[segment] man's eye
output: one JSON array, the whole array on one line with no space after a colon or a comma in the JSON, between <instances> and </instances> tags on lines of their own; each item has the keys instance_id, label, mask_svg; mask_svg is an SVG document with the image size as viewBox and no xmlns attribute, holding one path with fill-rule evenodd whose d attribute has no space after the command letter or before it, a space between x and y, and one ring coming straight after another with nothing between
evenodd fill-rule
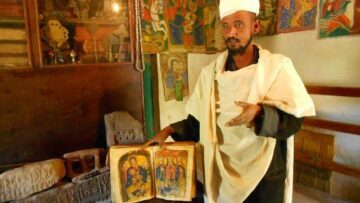
<instances>
[{"instance_id":1,"label":"man's eye","mask_svg":"<svg viewBox=\"0 0 360 203\"><path fill-rule=\"evenodd\" d=\"M235 23L234 25L235 29L236 27L237 29L242 27L242 24L240 23Z\"/></svg>"},{"instance_id":2,"label":"man's eye","mask_svg":"<svg viewBox=\"0 0 360 203\"><path fill-rule=\"evenodd\" d=\"M223 28L224 30L228 30L229 29L229 25L225 24L224 23Z\"/></svg>"}]
</instances>

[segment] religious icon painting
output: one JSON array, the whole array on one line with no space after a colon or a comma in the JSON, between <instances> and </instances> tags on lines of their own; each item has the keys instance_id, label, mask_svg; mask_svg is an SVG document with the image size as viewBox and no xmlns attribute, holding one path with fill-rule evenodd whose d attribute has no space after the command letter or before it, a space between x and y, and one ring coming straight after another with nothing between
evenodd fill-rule
<instances>
[{"instance_id":1,"label":"religious icon painting","mask_svg":"<svg viewBox=\"0 0 360 203\"><path fill-rule=\"evenodd\" d=\"M123 185L121 188L121 196L123 202L128 202L139 201L149 199L153 197L152 190L153 192L152 179L152 175L151 168L152 170L150 152L144 150L141 151L136 151L125 154L121 157L118 163L118 167L120 178L120 180Z\"/></svg>"},{"instance_id":2,"label":"religious icon painting","mask_svg":"<svg viewBox=\"0 0 360 203\"><path fill-rule=\"evenodd\" d=\"M343 36L355 34L360 34L360 0L320 0L319 31L319 37L322 38L330 37Z\"/></svg>"},{"instance_id":3,"label":"religious icon painting","mask_svg":"<svg viewBox=\"0 0 360 203\"><path fill-rule=\"evenodd\" d=\"M154 163L155 169L155 178L156 196L164 198L172 198L176 197L180 198L184 198L186 190L187 178L187 174L188 162L187 164L188 158L188 151L184 150L178 150L160 149L155 152L155 159Z\"/></svg>"},{"instance_id":4,"label":"religious icon painting","mask_svg":"<svg viewBox=\"0 0 360 203\"><path fill-rule=\"evenodd\" d=\"M133 60L131 45L131 34L132 30L129 25L129 0L37 0L39 16L42 16L39 23L40 26L41 46L44 65L52 65L60 63L69 64L82 63L80 64L98 63L129 62Z\"/></svg>"},{"instance_id":5,"label":"religious icon painting","mask_svg":"<svg viewBox=\"0 0 360 203\"><path fill-rule=\"evenodd\" d=\"M213 53L224 49L225 47L224 41L222 37L222 35L221 24L219 15L218 6L216 0L205 0L205 5L203 10L204 20L204 30L205 42L206 52L209 53Z\"/></svg>"},{"instance_id":6,"label":"religious icon painting","mask_svg":"<svg viewBox=\"0 0 360 203\"><path fill-rule=\"evenodd\" d=\"M177 142L173 143L164 143L160 145L145 147L142 145L124 145L112 146L110 149L110 168L111 192L112 200L116 203L124 202L131 203L155 198L178 201L191 201L192 197L196 194L195 177L195 144L192 142Z\"/></svg>"},{"instance_id":7,"label":"religious icon painting","mask_svg":"<svg viewBox=\"0 0 360 203\"><path fill-rule=\"evenodd\" d=\"M260 28L260 32L257 34L260 35L272 35L276 33L276 22L277 6L278 0L260 0L260 9L258 17L259 20L261 25Z\"/></svg>"},{"instance_id":8,"label":"religious icon painting","mask_svg":"<svg viewBox=\"0 0 360 203\"><path fill-rule=\"evenodd\" d=\"M277 33L284 33L291 32L308 30L315 29L316 20L317 4L317 0L279 0L278 7Z\"/></svg>"},{"instance_id":9,"label":"religious icon painting","mask_svg":"<svg viewBox=\"0 0 360 203\"><path fill-rule=\"evenodd\" d=\"M168 28L166 22L164 18L164 6L165 0L142 0L142 19L141 23L142 35L142 45L144 53L157 53L168 50Z\"/></svg>"},{"instance_id":10,"label":"religious icon painting","mask_svg":"<svg viewBox=\"0 0 360 203\"><path fill-rule=\"evenodd\" d=\"M160 53L161 72L164 90L165 101L168 101L174 99L178 101L182 101L185 96L189 95L188 81L187 58L187 53L167 53L169 54L162 53L161 55Z\"/></svg>"},{"instance_id":11,"label":"religious icon painting","mask_svg":"<svg viewBox=\"0 0 360 203\"><path fill-rule=\"evenodd\" d=\"M166 0L166 14L167 22L169 30L169 49L174 52L200 52L204 51L205 47L204 41L203 18L203 0Z\"/></svg>"}]
</instances>

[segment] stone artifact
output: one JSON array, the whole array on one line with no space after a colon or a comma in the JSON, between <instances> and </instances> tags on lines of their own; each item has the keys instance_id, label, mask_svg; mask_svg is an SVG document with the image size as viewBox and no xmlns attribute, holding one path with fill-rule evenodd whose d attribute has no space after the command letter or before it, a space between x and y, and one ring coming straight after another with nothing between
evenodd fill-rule
<instances>
[{"instance_id":1,"label":"stone artifact","mask_svg":"<svg viewBox=\"0 0 360 203\"><path fill-rule=\"evenodd\" d=\"M105 168L98 169L94 169L91 171L80 175L73 178L72 181L74 183L79 183L84 180L89 179L104 173L108 172L110 170L109 167L103 167Z\"/></svg>"},{"instance_id":2,"label":"stone artifact","mask_svg":"<svg viewBox=\"0 0 360 203\"><path fill-rule=\"evenodd\" d=\"M88 173L85 173L76 177L76 181L73 181L73 183L67 183L62 185L40 193L34 194L34 195L18 201L20 203L92 203L102 201L109 201L111 199L110 194L110 173L109 168L102 168L98 170L95 169Z\"/></svg>"},{"instance_id":3,"label":"stone artifact","mask_svg":"<svg viewBox=\"0 0 360 203\"><path fill-rule=\"evenodd\" d=\"M125 144L141 144L145 142L145 136L143 132L143 127L140 122L135 119L127 112L121 111L117 112L110 113L105 115L105 122L106 132L107 146L109 147L114 145Z\"/></svg>"},{"instance_id":4,"label":"stone artifact","mask_svg":"<svg viewBox=\"0 0 360 203\"><path fill-rule=\"evenodd\" d=\"M75 184L73 183L67 183L62 185L33 195L24 199L17 201L19 203L75 203Z\"/></svg>"},{"instance_id":5,"label":"stone artifact","mask_svg":"<svg viewBox=\"0 0 360 203\"><path fill-rule=\"evenodd\" d=\"M85 179L80 181L76 183L76 193L75 191L76 197L74 198L78 201L75 202L90 203L95 202L103 200L109 199L111 194L110 181L110 172L109 168L108 168L104 170L100 170L101 174L98 175L91 178Z\"/></svg>"},{"instance_id":6,"label":"stone artifact","mask_svg":"<svg viewBox=\"0 0 360 203\"><path fill-rule=\"evenodd\" d=\"M26 165L0 174L0 202L4 202L23 198L28 196L32 194L46 189L52 186L57 183L65 176L66 172L63 160L59 159L52 159L44 161Z\"/></svg>"},{"instance_id":7,"label":"stone artifact","mask_svg":"<svg viewBox=\"0 0 360 203\"><path fill-rule=\"evenodd\" d=\"M95 148L91 149L81 150L64 154L63 156L66 160L67 175L69 178L73 178L79 175L89 171L93 169L99 169L106 164L102 162L105 162L105 158L101 159L106 156L106 150L97 148ZM76 164L79 164L77 168Z\"/></svg>"}]
</instances>

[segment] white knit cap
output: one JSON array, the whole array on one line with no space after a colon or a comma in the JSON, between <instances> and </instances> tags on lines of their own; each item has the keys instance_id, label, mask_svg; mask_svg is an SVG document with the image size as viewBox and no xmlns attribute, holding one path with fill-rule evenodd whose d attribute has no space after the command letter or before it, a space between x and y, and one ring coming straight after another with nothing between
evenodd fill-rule
<instances>
[{"instance_id":1,"label":"white knit cap","mask_svg":"<svg viewBox=\"0 0 360 203\"><path fill-rule=\"evenodd\" d=\"M220 0L219 11L220 15L220 19L224 18L225 16L230 15L236 12L241 10L246 11L252 12L256 14L257 15L259 14L259 10L260 6L259 0Z\"/></svg>"}]
</instances>

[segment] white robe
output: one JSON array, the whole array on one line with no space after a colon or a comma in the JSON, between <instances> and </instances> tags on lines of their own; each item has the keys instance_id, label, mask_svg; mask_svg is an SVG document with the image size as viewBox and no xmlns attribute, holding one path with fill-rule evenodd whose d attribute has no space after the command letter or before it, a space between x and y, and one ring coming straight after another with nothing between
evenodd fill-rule
<instances>
[{"instance_id":1,"label":"white robe","mask_svg":"<svg viewBox=\"0 0 360 203\"><path fill-rule=\"evenodd\" d=\"M283 111L298 117L310 116L315 115L314 105L294 67L290 59L278 54L273 54L260 48L259 53L259 60L257 64L241 69L243 73L230 73L234 76L225 75L224 68L228 54L225 50L215 61L204 67L199 77L194 90L186 106L186 111L200 121L200 143L204 149L204 180L206 199L210 202L243 202L255 188L268 169L272 158L275 145L275 138L257 136L252 129L246 128L245 126L225 127L224 123L242 112L235 105L231 105L236 99L255 104L259 103L273 106ZM293 136L288 139L286 182L285 185L284 202L292 202L292 192L293 160ZM238 79L243 76L245 80Z\"/></svg>"}]
</instances>

